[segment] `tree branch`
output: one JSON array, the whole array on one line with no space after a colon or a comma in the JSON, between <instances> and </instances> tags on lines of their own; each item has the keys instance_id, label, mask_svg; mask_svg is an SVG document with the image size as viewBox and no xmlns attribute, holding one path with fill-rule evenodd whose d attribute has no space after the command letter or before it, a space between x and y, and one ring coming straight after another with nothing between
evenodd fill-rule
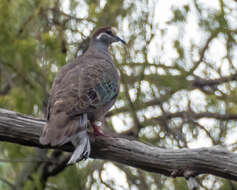
<instances>
[{"instance_id":1,"label":"tree branch","mask_svg":"<svg viewBox=\"0 0 237 190\"><path fill-rule=\"evenodd\" d=\"M183 118L191 120L194 120L204 118L212 118L220 120L237 120L237 114L223 114L207 112L203 112L197 113L191 110L187 111L182 111L173 113L169 112L166 112L166 116L162 115L155 118L149 119L153 121L153 124L156 121L161 121L165 119L179 118Z\"/></svg>"},{"instance_id":2,"label":"tree branch","mask_svg":"<svg viewBox=\"0 0 237 190\"><path fill-rule=\"evenodd\" d=\"M219 78L217 79L204 79L199 77L195 77L195 80L192 80L192 84L193 88L197 88L201 89L206 86L210 86L210 87L219 85L227 82L236 81L237 79L237 74L235 74L228 76Z\"/></svg>"},{"instance_id":3,"label":"tree branch","mask_svg":"<svg viewBox=\"0 0 237 190\"><path fill-rule=\"evenodd\" d=\"M193 149L163 149L149 145L144 144L138 141L115 137L91 137L92 149L91 157L94 158L109 160L150 171L174 177L182 176L187 178L201 174L211 174L233 180L237 180L237 154L229 152L223 148L217 147ZM45 121L4 109L0 109L0 140L30 146L45 148L51 148L58 149L69 152L73 151L73 146L69 143L65 145L58 147L43 146L39 143L38 139Z\"/></svg>"}]
</instances>

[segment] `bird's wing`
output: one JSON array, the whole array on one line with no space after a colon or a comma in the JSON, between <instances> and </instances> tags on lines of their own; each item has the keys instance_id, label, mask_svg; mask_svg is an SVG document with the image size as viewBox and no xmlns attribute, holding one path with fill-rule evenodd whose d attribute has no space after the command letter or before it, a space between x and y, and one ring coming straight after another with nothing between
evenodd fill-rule
<instances>
[{"instance_id":1,"label":"bird's wing","mask_svg":"<svg viewBox=\"0 0 237 190\"><path fill-rule=\"evenodd\" d=\"M73 70L77 65L77 63L75 61L72 63L64 65L61 69L57 74L54 80L53 85L50 91L50 94L49 94L47 107L46 118L48 120L50 119L51 109L53 105L53 103L55 100L55 98L54 98L57 93L58 89L61 88L60 85L61 81L65 80L64 78L70 70Z\"/></svg>"},{"instance_id":2,"label":"bird's wing","mask_svg":"<svg viewBox=\"0 0 237 190\"><path fill-rule=\"evenodd\" d=\"M81 64L65 66L57 76L54 82L49 99L49 106L48 110L49 120L42 135L41 143L46 144L50 143L54 145L59 144L63 144L70 140L70 137L77 133L80 129L79 120L83 113L103 112L107 110L103 109L117 97L119 91L118 78L117 72L111 63L106 63L106 61L102 59L86 59L86 64L82 59L80 63ZM96 61L96 64L93 62Z\"/></svg>"},{"instance_id":3,"label":"bird's wing","mask_svg":"<svg viewBox=\"0 0 237 190\"><path fill-rule=\"evenodd\" d=\"M50 101L51 109L53 109L50 114L57 112L63 111L72 117L78 115L82 113L87 113L105 106L111 102L117 96L119 91L118 78L117 70L109 63L102 59L96 59L87 59L85 63L78 64L71 69L67 70L67 72L63 74L63 79L56 80L52 90L52 94L50 96ZM96 61L96 64L93 62Z\"/></svg>"}]
</instances>

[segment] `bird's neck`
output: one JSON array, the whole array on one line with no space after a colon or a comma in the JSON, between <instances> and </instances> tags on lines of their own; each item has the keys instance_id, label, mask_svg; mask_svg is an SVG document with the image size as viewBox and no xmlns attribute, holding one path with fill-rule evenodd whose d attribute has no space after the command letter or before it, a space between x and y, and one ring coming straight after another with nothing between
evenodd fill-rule
<instances>
[{"instance_id":1,"label":"bird's neck","mask_svg":"<svg viewBox=\"0 0 237 190\"><path fill-rule=\"evenodd\" d=\"M91 49L89 52L91 53L94 52L93 54L96 53L96 54L98 53L102 56L108 56L109 59L112 59L111 55L109 51L109 45L106 44L101 42L95 41L94 42L90 44L90 46L88 50Z\"/></svg>"},{"instance_id":2,"label":"bird's neck","mask_svg":"<svg viewBox=\"0 0 237 190\"><path fill-rule=\"evenodd\" d=\"M90 45L94 48L95 48L100 51L107 52L108 52L108 47L109 45L100 41L95 41Z\"/></svg>"}]
</instances>

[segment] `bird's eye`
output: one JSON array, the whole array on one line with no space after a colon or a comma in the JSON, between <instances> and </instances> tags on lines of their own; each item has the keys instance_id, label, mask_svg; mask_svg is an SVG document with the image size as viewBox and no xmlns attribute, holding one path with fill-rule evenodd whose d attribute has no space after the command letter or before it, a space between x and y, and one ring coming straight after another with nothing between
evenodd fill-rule
<instances>
[{"instance_id":1,"label":"bird's eye","mask_svg":"<svg viewBox=\"0 0 237 190\"><path fill-rule=\"evenodd\" d=\"M112 35L113 35L112 31L106 31L107 34Z\"/></svg>"}]
</instances>

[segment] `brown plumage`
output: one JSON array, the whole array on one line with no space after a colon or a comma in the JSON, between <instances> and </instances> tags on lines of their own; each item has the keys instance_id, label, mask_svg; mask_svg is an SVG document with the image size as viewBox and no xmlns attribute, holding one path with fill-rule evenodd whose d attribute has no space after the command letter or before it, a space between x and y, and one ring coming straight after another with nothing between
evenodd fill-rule
<instances>
[{"instance_id":1,"label":"brown plumage","mask_svg":"<svg viewBox=\"0 0 237 190\"><path fill-rule=\"evenodd\" d=\"M90 152L90 144L87 129L88 123L93 123L104 116L114 103L119 93L119 75L115 67L111 56L108 50L109 45L116 41L125 42L114 34L111 27L104 27L97 30L91 38L90 45L87 51L82 55L76 58L73 63L65 65L57 75L54 81L49 98L48 105L47 123L44 127L40 140L41 144L61 145L71 141L76 148L68 164L74 163L89 156Z\"/></svg>"}]
</instances>

